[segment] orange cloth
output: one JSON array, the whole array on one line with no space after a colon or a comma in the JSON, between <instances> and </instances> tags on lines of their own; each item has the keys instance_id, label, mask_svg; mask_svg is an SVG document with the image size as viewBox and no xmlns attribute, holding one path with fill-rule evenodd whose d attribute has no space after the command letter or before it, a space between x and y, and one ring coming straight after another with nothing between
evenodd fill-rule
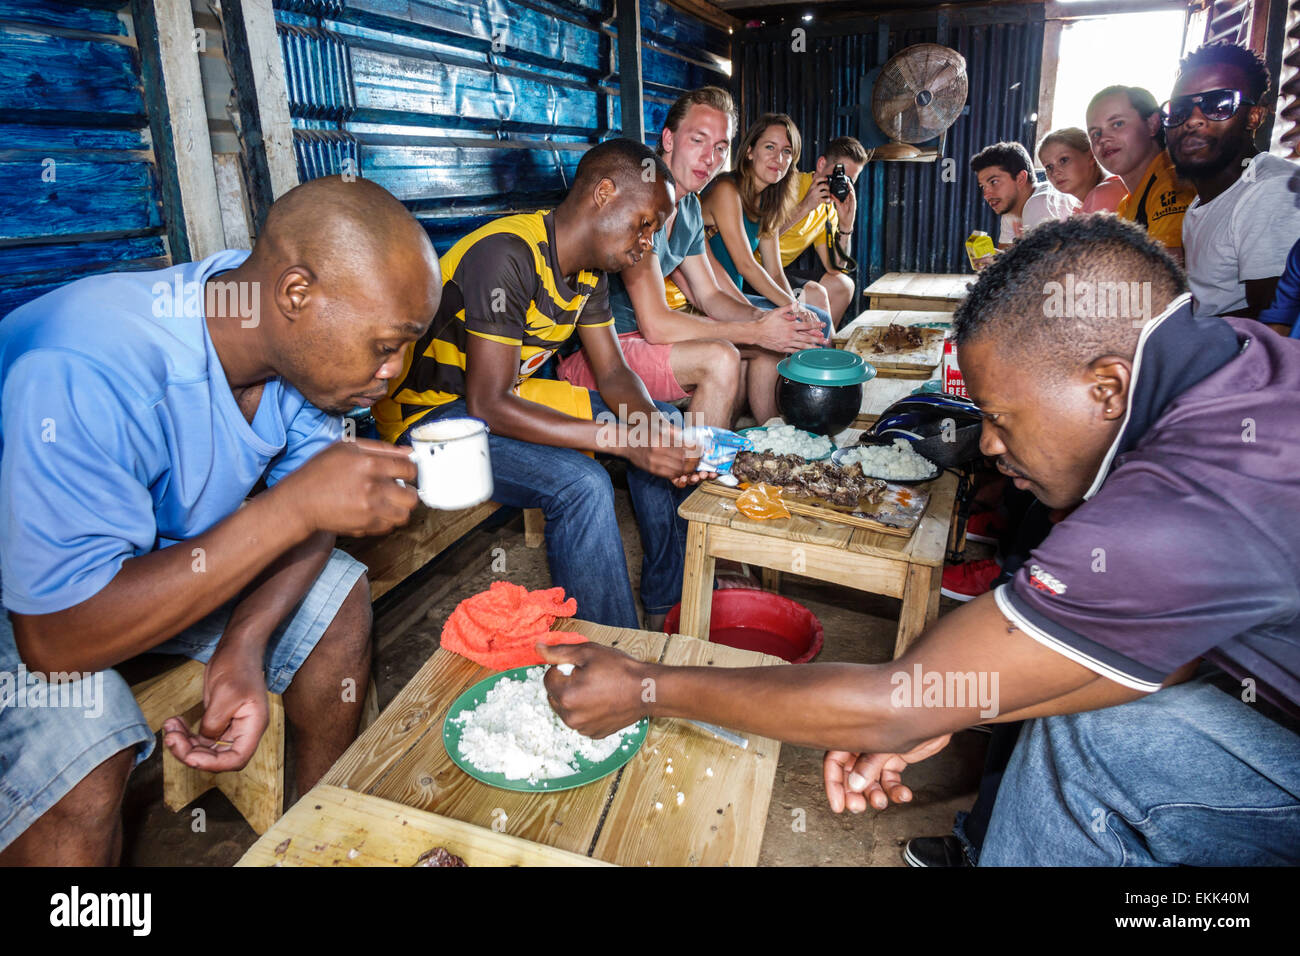
<instances>
[{"instance_id":1,"label":"orange cloth","mask_svg":"<svg viewBox=\"0 0 1300 956\"><path fill-rule=\"evenodd\" d=\"M532 591L506 581L496 581L490 588L462 601L448 618L441 636L441 647L492 669L501 670L544 663L533 646L540 641L550 645L584 643L587 638L571 632L549 630L557 618L574 616L577 602L572 598L565 600L562 587Z\"/></svg>"}]
</instances>

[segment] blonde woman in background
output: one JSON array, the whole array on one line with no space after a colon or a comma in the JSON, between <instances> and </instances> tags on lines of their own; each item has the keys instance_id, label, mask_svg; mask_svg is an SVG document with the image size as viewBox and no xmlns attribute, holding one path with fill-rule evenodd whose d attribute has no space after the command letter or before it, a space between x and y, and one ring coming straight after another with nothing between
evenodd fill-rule
<instances>
[{"instance_id":1,"label":"blonde woman in background","mask_svg":"<svg viewBox=\"0 0 1300 956\"><path fill-rule=\"evenodd\" d=\"M782 224L789 219L799 201L797 165L801 149L801 136L789 115L771 113L761 116L748 130L736 151L732 171L720 175L701 195L701 206L708 243L708 256L720 283L724 273L753 304L764 309L799 301L825 323L828 338L833 332L826 289L815 281L807 283L798 297L783 272L774 278L753 255L759 249L765 262L779 262L779 235Z\"/></svg>"},{"instance_id":2,"label":"blonde woman in background","mask_svg":"<svg viewBox=\"0 0 1300 956\"><path fill-rule=\"evenodd\" d=\"M1082 203L1078 213L1115 212L1128 191L1119 176L1110 174L1100 166L1092 151L1088 136L1082 129L1070 127L1052 131L1043 138L1038 147L1038 157L1048 180L1057 190L1072 195Z\"/></svg>"}]
</instances>

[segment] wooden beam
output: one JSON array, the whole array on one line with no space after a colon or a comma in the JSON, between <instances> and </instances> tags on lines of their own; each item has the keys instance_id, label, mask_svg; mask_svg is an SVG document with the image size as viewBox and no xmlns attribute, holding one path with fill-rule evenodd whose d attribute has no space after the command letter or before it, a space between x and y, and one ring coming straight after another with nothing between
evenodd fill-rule
<instances>
[{"instance_id":1,"label":"wooden beam","mask_svg":"<svg viewBox=\"0 0 1300 956\"><path fill-rule=\"evenodd\" d=\"M159 168L168 240L173 263L200 259L226 248L195 37L195 28L189 4L155 0L132 0L131 8L141 60L146 102L155 154Z\"/></svg>"},{"instance_id":2,"label":"wooden beam","mask_svg":"<svg viewBox=\"0 0 1300 956\"><path fill-rule=\"evenodd\" d=\"M1060 43L1063 26L1062 21L1050 20L1045 23L1041 61L1040 80L1035 134L1039 139L1048 132L1052 130L1053 110L1059 64ZM1030 144L1031 154L1036 155L1036 143Z\"/></svg>"},{"instance_id":3,"label":"wooden beam","mask_svg":"<svg viewBox=\"0 0 1300 956\"><path fill-rule=\"evenodd\" d=\"M644 115L642 88L641 35L639 9L639 0L615 0L621 111L623 136L638 142L645 142Z\"/></svg>"},{"instance_id":4,"label":"wooden beam","mask_svg":"<svg viewBox=\"0 0 1300 956\"><path fill-rule=\"evenodd\" d=\"M1189 6L1188 0L1110 0L1110 2L1076 3L1063 3L1058 0L1048 0L1045 9L1045 18L1049 20L1062 20L1091 18L1129 13L1171 11L1185 12Z\"/></svg>"},{"instance_id":5,"label":"wooden beam","mask_svg":"<svg viewBox=\"0 0 1300 956\"><path fill-rule=\"evenodd\" d=\"M299 183L284 67L271 0L223 0L221 18L226 55L233 79L239 118L239 130L250 211L255 232L259 231L272 202Z\"/></svg>"},{"instance_id":6,"label":"wooden beam","mask_svg":"<svg viewBox=\"0 0 1300 956\"><path fill-rule=\"evenodd\" d=\"M694 16L718 28L731 32L742 25L742 21L721 9L720 5L704 0L666 0L668 5Z\"/></svg>"}]
</instances>

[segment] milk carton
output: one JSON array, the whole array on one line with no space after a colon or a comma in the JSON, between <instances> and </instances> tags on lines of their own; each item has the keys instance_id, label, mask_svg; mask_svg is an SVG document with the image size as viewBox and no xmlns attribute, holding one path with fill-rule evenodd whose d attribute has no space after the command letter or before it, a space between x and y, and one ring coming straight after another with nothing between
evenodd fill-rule
<instances>
[{"instance_id":1,"label":"milk carton","mask_svg":"<svg viewBox=\"0 0 1300 956\"><path fill-rule=\"evenodd\" d=\"M965 245L972 268L978 270L977 260L997 254L998 250L992 238L988 233L978 230L973 232L966 241Z\"/></svg>"}]
</instances>

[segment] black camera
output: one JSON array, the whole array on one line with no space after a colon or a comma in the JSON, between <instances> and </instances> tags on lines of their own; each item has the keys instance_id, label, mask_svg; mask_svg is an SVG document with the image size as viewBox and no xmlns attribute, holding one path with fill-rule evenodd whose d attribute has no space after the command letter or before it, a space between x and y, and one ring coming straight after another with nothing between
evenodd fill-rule
<instances>
[{"instance_id":1,"label":"black camera","mask_svg":"<svg viewBox=\"0 0 1300 956\"><path fill-rule=\"evenodd\" d=\"M830 193L840 202L844 202L847 198L851 191L851 181L845 172L843 163L837 163L827 182Z\"/></svg>"}]
</instances>

